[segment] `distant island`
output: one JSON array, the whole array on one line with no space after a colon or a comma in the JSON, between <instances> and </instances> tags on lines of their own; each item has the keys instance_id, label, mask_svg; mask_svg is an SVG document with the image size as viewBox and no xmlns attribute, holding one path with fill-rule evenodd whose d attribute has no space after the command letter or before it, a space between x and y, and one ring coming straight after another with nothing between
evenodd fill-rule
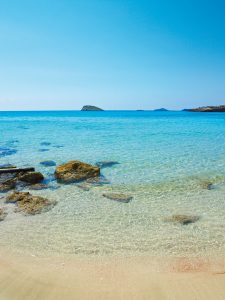
<instances>
[{"instance_id":1,"label":"distant island","mask_svg":"<svg viewBox=\"0 0 225 300\"><path fill-rule=\"evenodd\" d=\"M162 111L160 112L166 111L164 112L168 111L168 110L164 108L161 108L153 110L156 111L160 111L158 112Z\"/></svg>"},{"instance_id":2,"label":"distant island","mask_svg":"<svg viewBox=\"0 0 225 300\"><path fill-rule=\"evenodd\" d=\"M90 105L86 105L82 107L81 111L102 111L104 110L100 108L95 106Z\"/></svg>"},{"instance_id":3,"label":"distant island","mask_svg":"<svg viewBox=\"0 0 225 300\"><path fill-rule=\"evenodd\" d=\"M221 105L219 106L211 106L201 107L190 109L184 109L184 111L195 112L225 112L225 105Z\"/></svg>"}]
</instances>

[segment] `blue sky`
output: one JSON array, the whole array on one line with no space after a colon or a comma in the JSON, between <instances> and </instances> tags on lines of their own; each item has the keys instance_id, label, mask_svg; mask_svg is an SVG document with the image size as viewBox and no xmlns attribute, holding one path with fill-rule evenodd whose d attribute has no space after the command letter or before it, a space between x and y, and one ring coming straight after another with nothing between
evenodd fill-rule
<instances>
[{"instance_id":1,"label":"blue sky","mask_svg":"<svg viewBox=\"0 0 225 300\"><path fill-rule=\"evenodd\" d=\"M0 0L0 110L78 109L85 104L93 104L108 109L149 109L163 107L175 109L212 104L225 104L225 2L216 0L212 1L144 0L30 0Z\"/></svg>"}]
</instances>

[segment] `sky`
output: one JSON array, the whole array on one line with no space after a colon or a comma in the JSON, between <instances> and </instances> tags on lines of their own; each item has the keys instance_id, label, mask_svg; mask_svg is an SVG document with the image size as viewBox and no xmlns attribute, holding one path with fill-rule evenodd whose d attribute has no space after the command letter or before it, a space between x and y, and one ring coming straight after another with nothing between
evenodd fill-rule
<instances>
[{"instance_id":1,"label":"sky","mask_svg":"<svg viewBox=\"0 0 225 300\"><path fill-rule=\"evenodd\" d=\"M199 106L225 104L225 1L189 0L76 0L0 0L0 110L76 110L87 104L97 105L105 109L151 109L163 107L171 109L179 109Z\"/></svg>"}]
</instances>

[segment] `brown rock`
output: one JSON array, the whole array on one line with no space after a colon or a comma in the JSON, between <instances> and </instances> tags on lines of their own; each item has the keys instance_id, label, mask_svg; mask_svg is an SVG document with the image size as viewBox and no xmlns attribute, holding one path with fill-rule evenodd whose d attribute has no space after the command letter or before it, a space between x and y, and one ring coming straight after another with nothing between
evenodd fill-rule
<instances>
[{"instance_id":1,"label":"brown rock","mask_svg":"<svg viewBox=\"0 0 225 300\"><path fill-rule=\"evenodd\" d=\"M25 173L18 176L18 180L29 184L36 184L41 182L42 180L43 182L44 176L43 177L42 173L38 172L27 172L29 173Z\"/></svg>"},{"instance_id":2,"label":"brown rock","mask_svg":"<svg viewBox=\"0 0 225 300\"><path fill-rule=\"evenodd\" d=\"M31 185L29 187L30 190L39 190L48 189L49 187L47 184L39 183Z\"/></svg>"},{"instance_id":3,"label":"brown rock","mask_svg":"<svg viewBox=\"0 0 225 300\"><path fill-rule=\"evenodd\" d=\"M104 192L103 197L109 198L108 199L120 202L127 203L129 202L134 198L131 196L120 193L105 193Z\"/></svg>"},{"instance_id":4,"label":"brown rock","mask_svg":"<svg viewBox=\"0 0 225 300\"><path fill-rule=\"evenodd\" d=\"M186 225L197 222L200 218L199 216L185 215L173 215L173 216L166 218L165 221L174 223L178 223L182 225Z\"/></svg>"},{"instance_id":5,"label":"brown rock","mask_svg":"<svg viewBox=\"0 0 225 300\"><path fill-rule=\"evenodd\" d=\"M16 185L16 180L14 179L9 179L7 180L2 183L0 183L0 192L7 192L13 189L15 189Z\"/></svg>"},{"instance_id":6,"label":"brown rock","mask_svg":"<svg viewBox=\"0 0 225 300\"><path fill-rule=\"evenodd\" d=\"M6 199L6 203L16 203L17 205L17 210L15 211L21 211L27 215L34 215L48 210L52 208L56 203L54 200L54 202L42 197L38 196L31 195L29 192L14 192L13 194L9 195Z\"/></svg>"},{"instance_id":7,"label":"brown rock","mask_svg":"<svg viewBox=\"0 0 225 300\"><path fill-rule=\"evenodd\" d=\"M7 214L3 208L0 208L0 221L3 221L7 215Z\"/></svg>"},{"instance_id":8,"label":"brown rock","mask_svg":"<svg viewBox=\"0 0 225 300\"><path fill-rule=\"evenodd\" d=\"M61 165L56 168L55 175L56 179L60 182L65 183L69 183L81 181L85 180L89 178L98 177L100 174L100 168L78 161L69 161L68 163Z\"/></svg>"}]
</instances>

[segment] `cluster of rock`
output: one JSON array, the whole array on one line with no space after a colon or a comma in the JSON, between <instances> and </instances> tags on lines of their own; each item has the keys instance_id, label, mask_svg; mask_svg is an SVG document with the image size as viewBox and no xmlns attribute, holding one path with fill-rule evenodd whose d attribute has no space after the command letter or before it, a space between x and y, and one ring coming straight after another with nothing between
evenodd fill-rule
<instances>
[{"instance_id":1,"label":"cluster of rock","mask_svg":"<svg viewBox=\"0 0 225 300\"><path fill-rule=\"evenodd\" d=\"M6 192L16 188L18 185L22 186L38 184L44 180L44 176L39 172L35 172L35 168L24 168L18 169L14 167L10 167L8 168L2 169L0 172L0 192Z\"/></svg>"},{"instance_id":2,"label":"cluster of rock","mask_svg":"<svg viewBox=\"0 0 225 300\"><path fill-rule=\"evenodd\" d=\"M21 212L27 215L35 215L51 209L56 203L55 201L51 201L43 197L37 196L27 192L22 192L17 190L18 186L27 187L34 190L44 189L49 187L43 182L44 178L43 173L36 172L34 168L26 168L20 169L10 165L8 165L0 169L0 192L7 192L11 190L15 190L13 193L8 195L5 200L5 203L14 203L16 206L16 212ZM110 167L119 163L115 161L101 161L96 163L96 165L91 165L77 160L73 160L56 167L54 175L58 183L63 184L67 184L76 183L77 187L85 191L89 191L92 186L97 186L110 183L109 181L102 176L100 172L100 167ZM164 219L164 221L176 224L187 225L197 222L200 218L199 216L185 215L181 215L173 215ZM130 195L116 192L105 192L101 195L108 199L124 203L128 203L134 198ZM0 221L4 220L7 214L4 208L0 208ZM41 164L47 166L54 166L56 162L50 161L46 161ZM204 182L204 188L211 189L211 182Z\"/></svg>"}]
</instances>

